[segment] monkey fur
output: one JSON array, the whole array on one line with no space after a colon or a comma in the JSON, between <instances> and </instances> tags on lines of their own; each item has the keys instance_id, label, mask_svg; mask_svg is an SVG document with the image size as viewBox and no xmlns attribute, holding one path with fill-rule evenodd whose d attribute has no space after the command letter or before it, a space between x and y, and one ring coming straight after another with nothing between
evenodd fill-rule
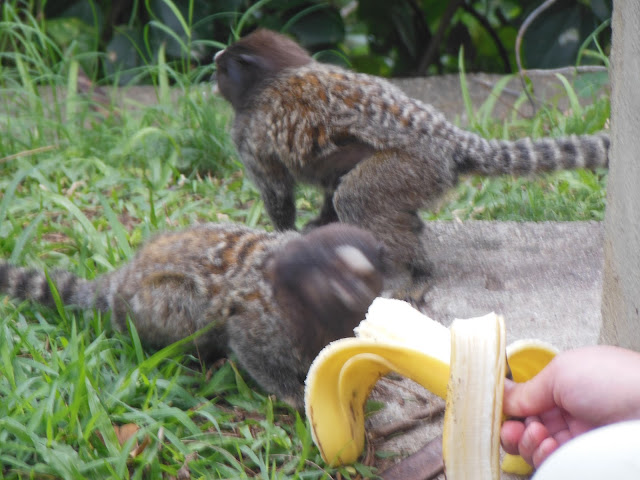
<instances>
[{"instance_id":1,"label":"monkey fur","mask_svg":"<svg viewBox=\"0 0 640 480\"><path fill-rule=\"evenodd\" d=\"M382 248L369 232L348 225L331 224L302 235L296 232L270 233L236 225L211 223L158 235L142 246L132 260L120 268L88 282L66 271L52 271L50 275L64 304L83 309L95 308L103 312L110 311L112 324L120 331L126 331L126 315L130 317L142 341L151 347L162 347L184 338L213 322L218 323L195 341L198 350L205 358L233 352L241 365L264 389L297 408L303 408L304 383L309 366L321 349L333 340L353 335L353 328L364 318L370 304L382 289ZM44 272L0 263L0 292L21 300L31 300L54 309L55 303Z\"/></svg>"},{"instance_id":2,"label":"monkey fur","mask_svg":"<svg viewBox=\"0 0 640 480\"><path fill-rule=\"evenodd\" d=\"M231 104L235 112L232 136L247 173L259 189L272 222L277 230L295 229L294 187L297 181L318 185L326 192L319 216L309 224L309 228L338 220L368 229L387 246L391 262L401 271L409 271L415 280L427 275L430 269L426 247L419 238L424 225L416 212L430 206L458 181L458 175L470 173L484 175L523 174L560 169L604 167L608 165L609 136L604 134L533 140L526 138L514 141L488 140L452 125L432 106L409 97L386 80L315 62L304 49L287 37L267 30L257 30L215 55L217 89Z\"/></svg>"}]
</instances>

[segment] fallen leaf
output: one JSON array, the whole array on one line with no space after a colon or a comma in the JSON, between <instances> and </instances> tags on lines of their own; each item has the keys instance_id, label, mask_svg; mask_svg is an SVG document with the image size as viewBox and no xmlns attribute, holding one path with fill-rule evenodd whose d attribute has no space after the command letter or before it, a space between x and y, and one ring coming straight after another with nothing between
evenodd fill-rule
<instances>
[{"instance_id":1,"label":"fallen leaf","mask_svg":"<svg viewBox=\"0 0 640 480\"><path fill-rule=\"evenodd\" d=\"M132 437L137 433L140 428L137 424L129 423L121 426L113 425L114 430L118 439L120 446L122 446ZM150 443L150 439L148 435L143 438L142 443L135 442L129 454L133 458L134 458L140 455Z\"/></svg>"},{"instance_id":2,"label":"fallen leaf","mask_svg":"<svg viewBox=\"0 0 640 480\"><path fill-rule=\"evenodd\" d=\"M133 459L134 458L140 455L146 448L150 443L151 441L149 436L147 435L146 434L143 440L138 446L138 444L131 450L130 455Z\"/></svg>"},{"instance_id":3,"label":"fallen leaf","mask_svg":"<svg viewBox=\"0 0 640 480\"><path fill-rule=\"evenodd\" d=\"M120 446L123 446L130 438L136 434L139 429L138 425L131 423L119 426L117 425L113 425L115 432L119 442Z\"/></svg>"},{"instance_id":4,"label":"fallen leaf","mask_svg":"<svg viewBox=\"0 0 640 480\"><path fill-rule=\"evenodd\" d=\"M191 480L190 470L188 464L188 463L193 460L197 457L197 453L193 452L185 457L185 460L182 466L177 473L177 480Z\"/></svg>"}]
</instances>

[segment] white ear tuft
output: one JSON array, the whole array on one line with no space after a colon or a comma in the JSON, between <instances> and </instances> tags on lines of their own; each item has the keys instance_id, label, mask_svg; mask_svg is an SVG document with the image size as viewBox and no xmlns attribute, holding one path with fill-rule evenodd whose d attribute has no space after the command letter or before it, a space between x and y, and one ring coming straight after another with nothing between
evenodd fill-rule
<instances>
[{"instance_id":1,"label":"white ear tuft","mask_svg":"<svg viewBox=\"0 0 640 480\"><path fill-rule=\"evenodd\" d=\"M375 271L374 267L361 250L351 245L341 245L336 248L335 252L341 260L345 262L349 268L358 273L365 274L371 273Z\"/></svg>"}]
</instances>

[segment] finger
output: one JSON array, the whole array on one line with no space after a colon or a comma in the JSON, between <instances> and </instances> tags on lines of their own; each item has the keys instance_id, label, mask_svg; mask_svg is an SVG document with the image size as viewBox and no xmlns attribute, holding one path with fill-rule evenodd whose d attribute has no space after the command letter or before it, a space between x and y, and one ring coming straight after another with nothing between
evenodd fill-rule
<instances>
[{"instance_id":1,"label":"finger","mask_svg":"<svg viewBox=\"0 0 640 480\"><path fill-rule=\"evenodd\" d=\"M574 418L570 417L566 419L570 431L573 437L578 436L599 426L597 423L589 422Z\"/></svg>"},{"instance_id":2,"label":"finger","mask_svg":"<svg viewBox=\"0 0 640 480\"><path fill-rule=\"evenodd\" d=\"M550 437L549 433L545 426L538 422L532 422L525 428L518 446L520 454L528 463L533 464L533 454L539 447L544 440Z\"/></svg>"},{"instance_id":3,"label":"finger","mask_svg":"<svg viewBox=\"0 0 640 480\"><path fill-rule=\"evenodd\" d=\"M540 420L546 427L550 434L550 435L555 436L558 432L567 431L569 430L569 426L567 422L565 417L565 413L558 408L555 408L540 414Z\"/></svg>"},{"instance_id":4,"label":"finger","mask_svg":"<svg viewBox=\"0 0 640 480\"><path fill-rule=\"evenodd\" d=\"M532 456L532 463L535 468L539 468L542 463L556 450L559 446L558 442L552 437L548 437L542 441L538 447L535 451Z\"/></svg>"},{"instance_id":5,"label":"finger","mask_svg":"<svg viewBox=\"0 0 640 480\"><path fill-rule=\"evenodd\" d=\"M517 383L510 381L505 381L503 408L504 413L509 416L513 416L524 417L533 415L537 415L556 406L554 399L554 390L555 374L554 361L553 361L532 379L527 382L521 383Z\"/></svg>"},{"instance_id":6,"label":"finger","mask_svg":"<svg viewBox=\"0 0 640 480\"><path fill-rule=\"evenodd\" d=\"M539 416L535 415L525 418L524 425L526 426L530 425L532 423L540 423L544 424L544 423Z\"/></svg>"},{"instance_id":7,"label":"finger","mask_svg":"<svg viewBox=\"0 0 640 480\"><path fill-rule=\"evenodd\" d=\"M568 430L563 430L554 434L552 437L557 443L558 445L562 445L566 443L573 438L574 438L574 435Z\"/></svg>"},{"instance_id":8,"label":"finger","mask_svg":"<svg viewBox=\"0 0 640 480\"><path fill-rule=\"evenodd\" d=\"M562 445L577 435L570 427L569 419L572 418L565 412L557 408L556 408L540 415L540 420L545 426L550 436L554 438L559 445Z\"/></svg>"},{"instance_id":9,"label":"finger","mask_svg":"<svg viewBox=\"0 0 640 480\"><path fill-rule=\"evenodd\" d=\"M525 430L525 426L523 422L514 420L507 420L502 424L500 435L502 446L506 453L515 454L519 454L518 447L519 442Z\"/></svg>"}]
</instances>

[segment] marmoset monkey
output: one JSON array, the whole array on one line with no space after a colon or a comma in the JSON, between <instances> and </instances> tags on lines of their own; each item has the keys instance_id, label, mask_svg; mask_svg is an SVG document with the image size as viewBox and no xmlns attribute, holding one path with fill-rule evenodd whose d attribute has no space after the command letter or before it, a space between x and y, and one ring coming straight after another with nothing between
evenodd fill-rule
<instances>
[{"instance_id":1,"label":"marmoset monkey","mask_svg":"<svg viewBox=\"0 0 640 480\"><path fill-rule=\"evenodd\" d=\"M207 357L233 352L241 365L265 389L297 408L303 408L304 383L309 366L321 349L333 340L353 335L353 329L364 318L370 304L382 289L382 247L369 232L348 225L332 224L302 235L296 232L270 233L232 224L204 224L180 231L160 234L144 245L129 263L92 281L85 280L65 271L52 271L50 277L55 284L63 303L84 309L95 308L103 312L111 311L111 319L116 329L126 332L126 315L130 316L142 341L151 347L162 347L184 338L213 322L215 326L196 340L198 351ZM0 263L0 292L21 300L32 300L50 307L56 306L44 272Z\"/></svg>"},{"instance_id":2,"label":"marmoset monkey","mask_svg":"<svg viewBox=\"0 0 640 480\"><path fill-rule=\"evenodd\" d=\"M395 265L419 278L429 272L426 248L419 240L423 224L416 211L428 207L446 191L455 185L460 174L473 173L485 175L520 174L558 169L602 167L608 164L609 137L605 134L533 140L526 138L515 141L488 140L452 125L432 106L409 97L386 80L314 61L304 49L285 36L266 30L258 30L215 55L218 89L236 110L232 135L246 170L259 189L271 221L278 230L295 229L294 187L297 181L318 185L325 190L325 200L319 216L310 227L338 220L366 228L388 246L388 253Z\"/></svg>"}]
</instances>

